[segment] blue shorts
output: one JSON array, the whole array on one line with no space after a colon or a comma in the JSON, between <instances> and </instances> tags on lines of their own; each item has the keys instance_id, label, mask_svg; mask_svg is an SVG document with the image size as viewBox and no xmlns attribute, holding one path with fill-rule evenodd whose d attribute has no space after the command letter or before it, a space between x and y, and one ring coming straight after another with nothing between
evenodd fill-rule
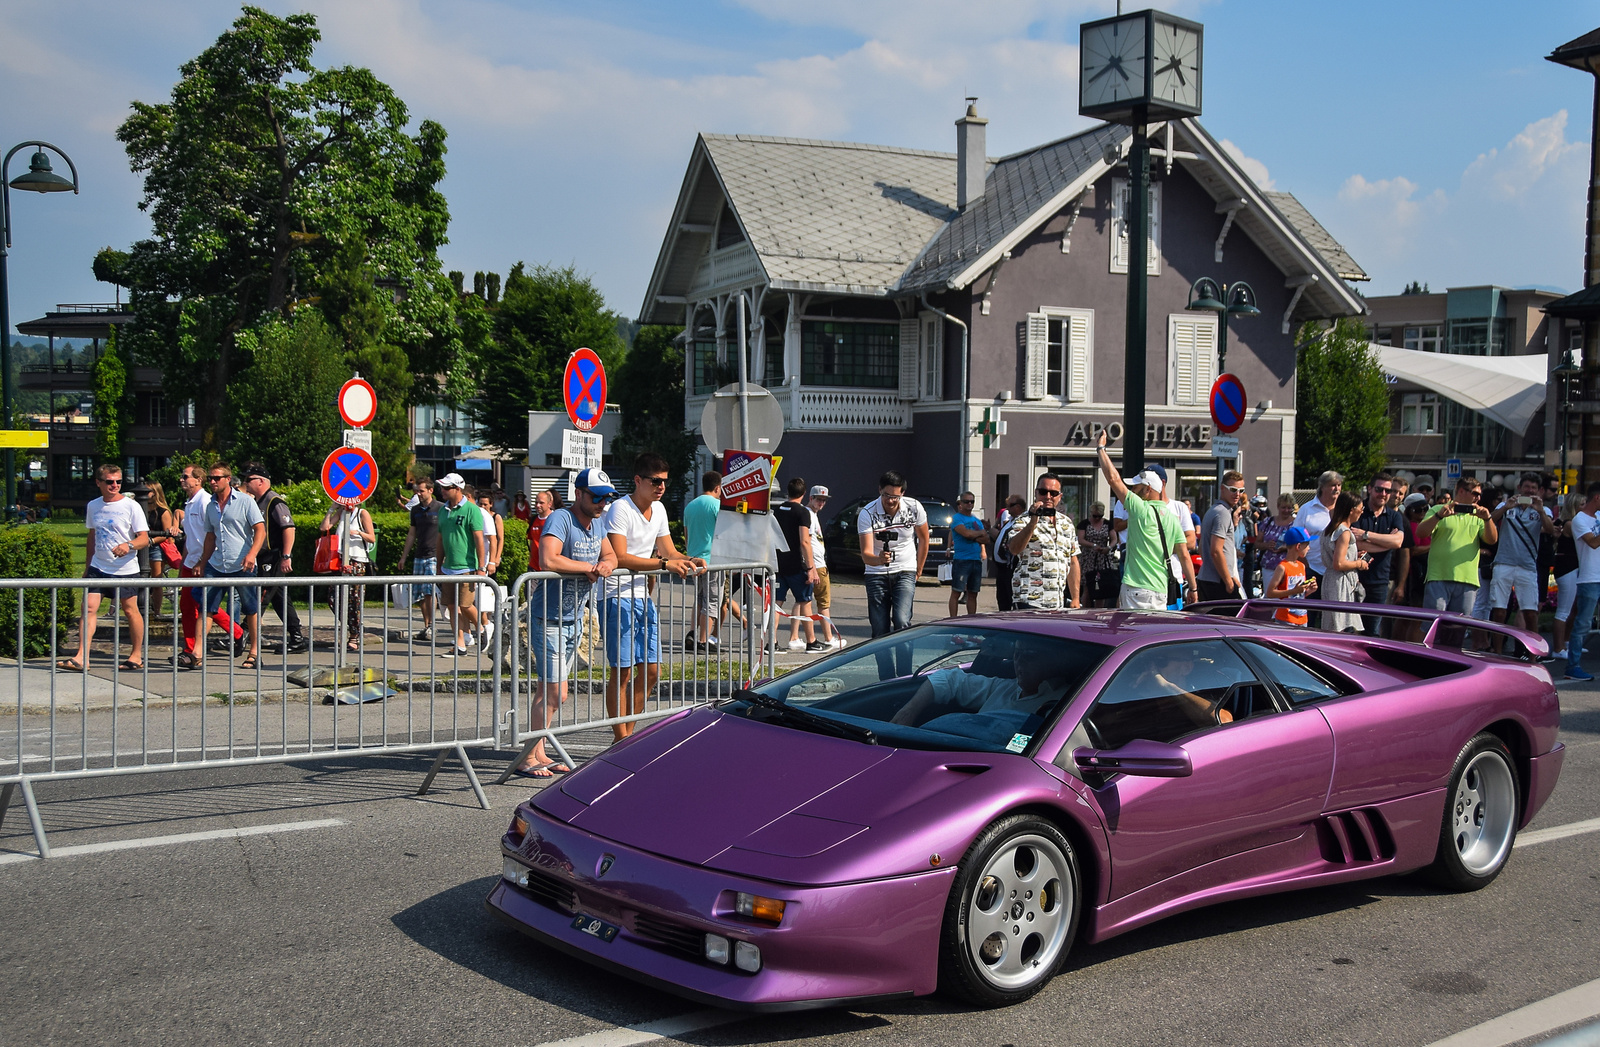
<instances>
[{"instance_id":1,"label":"blue shorts","mask_svg":"<svg viewBox=\"0 0 1600 1047\"><path fill-rule=\"evenodd\" d=\"M982 559L956 559L951 562L951 583L953 591L961 593L977 593L981 587L983 563Z\"/></svg>"},{"instance_id":2,"label":"blue shorts","mask_svg":"<svg viewBox=\"0 0 1600 1047\"><path fill-rule=\"evenodd\" d=\"M206 615L214 615L221 605L225 594L230 594L228 599L230 616L253 615L259 612L260 588L252 585L240 585L236 587L211 587L203 590ZM224 574L215 569L207 562L203 567L203 576L209 578L255 578L254 573L248 574L242 571Z\"/></svg>"},{"instance_id":3,"label":"blue shorts","mask_svg":"<svg viewBox=\"0 0 1600 1047\"><path fill-rule=\"evenodd\" d=\"M118 587L94 587L88 589L86 593L98 595L103 598L119 602L124 599L137 597L141 592L135 588L130 588L125 593ZM100 579L128 578L132 579L137 578L138 574L123 576L112 575L92 565L87 566L86 577Z\"/></svg>"},{"instance_id":4,"label":"blue shorts","mask_svg":"<svg viewBox=\"0 0 1600 1047\"><path fill-rule=\"evenodd\" d=\"M792 593L798 603L812 602L814 595L814 585L807 580L808 572L804 571L792 574L777 574L774 601L779 604L783 603L788 593Z\"/></svg>"},{"instance_id":5,"label":"blue shorts","mask_svg":"<svg viewBox=\"0 0 1600 1047\"><path fill-rule=\"evenodd\" d=\"M412 575L439 575L437 557L415 557L412 562ZM438 586L426 583L416 583L411 586L411 597L413 602L429 596L438 596Z\"/></svg>"},{"instance_id":6,"label":"blue shorts","mask_svg":"<svg viewBox=\"0 0 1600 1047\"><path fill-rule=\"evenodd\" d=\"M660 659L659 623L656 605L650 598L618 597L607 597L604 601L601 626L608 665L613 668L627 668L640 663L658 664Z\"/></svg>"},{"instance_id":7,"label":"blue shorts","mask_svg":"<svg viewBox=\"0 0 1600 1047\"><path fill-rule=\"evenodd\" d=\"M535 628L535 638L532 647L538 679L544 683L557 683L566 681L570 675L575 659L579 637L579 625L575 622L564 622L549 621Z\"/></svg>"}]
</instances>

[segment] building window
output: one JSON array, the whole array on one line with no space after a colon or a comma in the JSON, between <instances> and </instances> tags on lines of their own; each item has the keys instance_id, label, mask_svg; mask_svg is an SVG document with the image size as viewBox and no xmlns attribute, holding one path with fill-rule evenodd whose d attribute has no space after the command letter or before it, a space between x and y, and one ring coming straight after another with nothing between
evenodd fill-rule
<instances>
[{"instance_id":1,"label":"building window","mask_svg":"<svg viewBox=\"0 0 1600 1047\"><path fill-rule=\"evenodd\" d=\"M1508 318L1471 318L1473 319L1451 320L1447 326L1447 351L1452 354L1501 356L1506 354L1511 322Z\"/></svg>"},{"instance_id":2,"label":"building window","mask_svg":"<svg viewBox=\"0 0 1600 1047\"><path fill-rule=\"evenodd\" d=\"M783 385L785 379L784 364L784 339L782 326L769 318L765 344L765 371L764 384L771 389Z\"/></svg>"},{"instance_id":3,"label":"building window","mask_svg":"<svg viewBox=\"0 0 1600 1047\"><path fill-rule=\"evenodd\" d=\"M720 386L718 380L720 373L717 358L717 349L716 342L711 340L698 340L690 343L690 351L692 390L692 395L705 395L716 391Z\"/></svg>"},{"instance_id":4,"label":"building window","mask_svg":"<svg viewBox=\"0 0 1600 1047\"><path fill-rule=\"evenodd\" d=\"M1409 435L1432 435L1438 433L1438 401L1436 395L1424 393L1409 393L1402 396L1400 424L1400 432Z\"/></svg>"},{"instance_id":5,"label":"building window","mask_svg":"<svg viewBox=\"0 0 1600 1047\"><path fill-rule=\"evenodd\" d=\"M730 206L725 203L723 207L718 221L716 233L716 248L720 250L744 242L745 237Z\"/></svg>"},{"instance_id":6,"label":"building window","mask_svg":"<svg viewBox=\"0 0 1600 1047\"><path fill-rule=\"evenodd\" d=\"M1129 179L1115 178L1112 185L1112 226L1110 272L1126 274L1128 266L1128 244L1127 229L1131 216L1131 187ZM1150 224L1147 251L1147 270L1150 275L1160 275L1161 186L1159 182L1149 185L1149 208Z\"/></svg>"},{"instance_id":7,"label":"building window","mask_svg":"<svg viewBox=\"0 0 1600 1047\"><path fill-rule=\"evenodd\" d=\"M1093 311L1047 307L1038 312L1028 314L1026 322L1027 340L1024 363L1024 399L1057 398L1071 402L1083 402L1090 399L1090 371L1093 354Z\"/></svg>"},{"instance_id":8,"label":"building window","mask_svg":"<svg viewBox=\"0 0 1600 1047\"><path fill-rule=\"evenodd\" d=\"M927 400L942 399L943 354L942 318L924 314L921 328L920 357L920 398Z\"/></svg>"},{"instance_id":9,"label":"building window","mask_svg":"<svg viewBox=\"0 0 1600 1047\"><path fill-rule=\"evenodd\" d=\"M1216 377L1216 320L1211 317L1197 317L1193 314L1177 314L1168 317L1169 403L1180 406L1208 406L1211 387Z\"/></svg>"},{"instance_id":10,"label":"building window","mask_svg":"<svg viewBox=\"0 0 1600 1047\"><path fill-rule=\"evenodd\" d=\"M1404 328L1404 349L1438 353L1441 347L1440 328L1437 324L1430 326L1408 327Z\"/></svg>"},{"instance_id":11,"label":"building window","mask_svg":"<svg viewBox=\"0 0 1600 1047\"><path fill-rule=\"evenodd\" d=\"M1369 329L1369 339L1375 344L1393 346L1393 331L1389 328L1382 328L1374 327Z\"/></svg>"},{"instance_id":12,"label":"building window","mask_svg":"<svg viewBox=\"0 0 1600 1047\"><path fill-rule=\"evenodd\" d=\"M898 365L900 329L896 323L802 321L802 381L808 385L895 388L899 383Z\"/></svg>"},{"instance_id":13,"label":"building window","mask_svg":"<svg viewBox=\"0 0 1600 1047\"><path fill-rule=\"evenodd\" d=\"M1583 330L1580 325L1566 327L1566 348L1572 352L1576 358L1581 360L1583 345Z\"/></svg>"},{"instance_id":14,"label":"building window","mask_svg":"<svg viewBox=\"0 0 1600 1047\"><path fill-rule=\"evenodd\" d=\"M1509 430L1478 412L1446 399L1443 404L1441 424L1445 436L1446 452L1448 456L1496 460L1503 458L1509 443Z\"/></svg>"}]
</instances>

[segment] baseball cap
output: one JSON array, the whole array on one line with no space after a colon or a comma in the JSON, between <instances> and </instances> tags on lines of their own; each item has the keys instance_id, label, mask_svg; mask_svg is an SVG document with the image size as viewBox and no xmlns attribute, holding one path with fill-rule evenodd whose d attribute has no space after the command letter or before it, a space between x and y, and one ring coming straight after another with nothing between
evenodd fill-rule
<instances>
[{"instance_id":1,"label":"baseball cap","mask_svg":"<svg viewBox=\"0 0 1600 1047\"><path fill-rule=\"evenodd\" d=\"M586 490L592 495L597 495L609 497L615 496L617 492L609 477L602 469L590 467L583 470L578 474L574 482L576 488Z\"/></svg>"},{"instance_id":2,"label":"baseball cap","mask_svg":"<svg viewBox=\"0 0 1600 1047\"><path fill-rule=\"evenodd\" d=\"M810 488L809 497L818 497L827 498L831 497L829 489L825 486L821 485L815 485Z\"/></svg>"},{"instance_id":3,"label":"baseball cap","mask_svg":"<svg viewBox=\"0 0 1600 1047\"><path fill-rule=\"evenodd\" d=\"M434 481L436 487L452 487L460 489L464 488L465 484L464 478L457 472L452 472Z\"/></svg>"},{"instance_id":4,"label":"baseball cap","mask_svg":"<svg viewBox=\"0 0 1600 1047\"><path fill-rule=\"evenodd\" d=\"M1306 543L1310 543L1311 537L1304 527L1292 526L1284 532L1282 541L1286 545L1293 545Z\"/></svg>"},{"instance_id":5,"label":"baseball cap","mask_svg":"<svg viewBox=\"0 0 1600 1047\"><path fill-rule=\"evenodd\" d=\"M1148 465L1147 470L1156 474L1162 482L1163 488L1168 480L1168 475L1164 466L1158 463Z\"/></svg>"},{"instance_id":6,"label":"baseball cap","mask_svg":"<svg viewBox=\"0 0 1600 1047\"><path fill-rule=\"evenodd\" d=\"M1425 495L1420 493L1414 493L1406 496L1402 503L1404 509L1408 510L1412 507L1419 504L1427 504L1429 498Z\"/></svg>"},{"instance_id":7,"label":"baseball cap","mask_svg":"<svg viewBox=\"0 0 1600 1047\"><path fill-rule=\"evenodd\" d=\"M1165 482L1163 477L1158 474L1152 469L1146 469L1136 476L1123 479L1124 483L1131 488L1135 486L1143 485L1151 487L1158 491L1164 491Z\"/></svg>"}]
</instances>

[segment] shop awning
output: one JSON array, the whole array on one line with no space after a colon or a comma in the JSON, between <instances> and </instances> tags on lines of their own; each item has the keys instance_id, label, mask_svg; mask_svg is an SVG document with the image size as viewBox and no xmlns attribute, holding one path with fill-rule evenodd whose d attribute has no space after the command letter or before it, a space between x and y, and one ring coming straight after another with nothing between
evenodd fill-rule
<instances>
[{"instance_id":1,"label":"shop awning","mask_svg":"<svg viewBox=\"0 0 1600 1047\"><path fill-rule=\"evenodd\" d=\"M1476 356L1426 352L1373 344L1383 370L1393 376L1416 384L1482 414L1519 435L1524 434L1532 417L1545 403L1548 377L1548 361L1544 355L1502 356Z\"/></svg>"}]
</instances>

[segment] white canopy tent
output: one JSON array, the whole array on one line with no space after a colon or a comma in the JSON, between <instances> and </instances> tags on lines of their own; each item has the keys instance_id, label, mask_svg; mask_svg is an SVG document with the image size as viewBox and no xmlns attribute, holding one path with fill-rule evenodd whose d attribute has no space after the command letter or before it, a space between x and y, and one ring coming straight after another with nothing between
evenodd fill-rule
<instances>
[{"instance_id":1,"label":"white canopy tent","mask_svg":"<svg viewBox=\"0 0 1600 1047\"><path fill-rule=\"evenodd\" d=\"M1417 384L1466 407L1475 410L1519 435L1524 434L1533 416L1545 402L1548 377L1548 359L1542 355L1504 356L1476 356L1426 352L1373 344L1381 366L1386 373Z\"/></svg>"}]
</instances>

